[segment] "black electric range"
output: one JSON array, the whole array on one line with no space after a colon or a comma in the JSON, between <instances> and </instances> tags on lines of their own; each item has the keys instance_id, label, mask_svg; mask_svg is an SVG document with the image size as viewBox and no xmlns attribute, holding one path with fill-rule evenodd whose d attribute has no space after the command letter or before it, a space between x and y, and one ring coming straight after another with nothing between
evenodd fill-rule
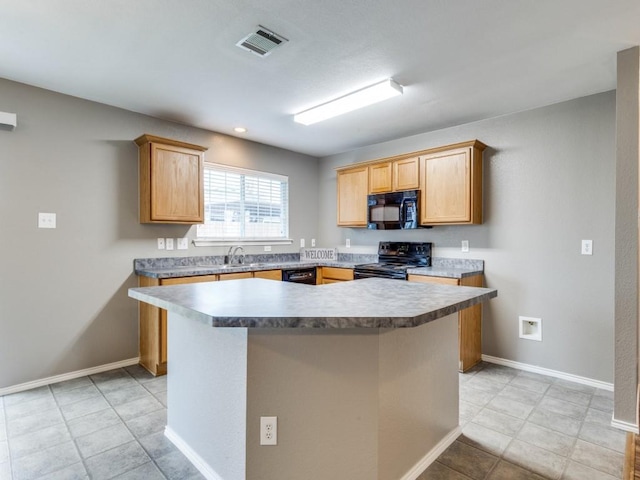
<instances>
[{"instance_id":1,"label":"black electric range","mask_svg":"<svg viewBox=\"0 0 640 480\"><path fill-rule=\"evenodd\" d=\"M375 277L389 278L406 280L408 275L407 270L411 268L431 266L431 259L432 243L426 242L380 242L378 250L378 262L367 264L356 265L354 269L354 278L357 279Z\"/></svg>"}]
</instances>

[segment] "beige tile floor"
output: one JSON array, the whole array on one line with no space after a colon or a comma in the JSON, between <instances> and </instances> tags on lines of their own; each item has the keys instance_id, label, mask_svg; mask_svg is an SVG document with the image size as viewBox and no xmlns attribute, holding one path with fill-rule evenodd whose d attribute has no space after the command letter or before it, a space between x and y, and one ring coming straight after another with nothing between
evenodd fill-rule
<instances>
[{"instance_id":1,"label":"beige tile floor","mask_svg":"<svg viewBox=\"0 0 640 480\"><path fill-rule=\"evenodd\" d=\"M193 466L162 434L166 419L166 377L154 378L139 366L111 371L6 396L0 398L0 480L52 480L93 479L190 480L203 478ZM421 476L419 480L526 480L531 479L608 480L621 478L625 433L610 427L612 407L612 393L598 389L490 364L483 364L469 373L460 375L460 414L463 435Z\"/></svg>"},{"instance_id":2,"label":"beige tile floor","mask_svg":"<svg viewBox=\"0 0 640 480\"><path fill-rule=\"evenodd\" d=\"M460 375L460 418L463 434L420 476L418 480L608 480L621 479L626 433L610 426L613 406L613 396L611 392L571 382L491 364L483 363L468 373Z\"/></svg>"}]
</instances>

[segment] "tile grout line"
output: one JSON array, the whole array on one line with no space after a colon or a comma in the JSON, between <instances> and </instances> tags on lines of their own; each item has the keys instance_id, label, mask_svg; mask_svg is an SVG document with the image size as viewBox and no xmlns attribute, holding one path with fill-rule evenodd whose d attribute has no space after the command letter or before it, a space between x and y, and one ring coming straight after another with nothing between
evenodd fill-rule
<instances>
[{"instance_id":1,"label":"tile grout line","mask_svg":"<svg viewBox=\"0 0 640 480\"><path fill-rule=\"evenodd\" d=\"M555 384L554 380L548 384L547 388L542 392L540 397L532 407L532 408L528 415L524 418L516 417L507 413L494 410L488 407L488 406L498 395L504 391L506 387L510 385L514 388L517 388L521 390L534 392L531 390L511 385L514 379L518 377L520 373L518 373L502 386L502 388L494 394L490 401L480 410L476 416L480 414L483 410L487 409L493 412L501 413L515 419L522 420L522 425L514 434L511 439L498 458L498 462L488 472L484 480L488 479L497 466L500 460L503 460L509 463L513 463L504 458L504 454L517 439L519 434L524 428L534 411L541 403L547 394L551 386ZM564 467L559 477L552 480L557 480L562 477L569 463L570 456L567 456ZM514 464L526 471L537 475L541 475L527 467L519 464ZM496 432L498 431L488 427L484 427ZM577 435L573 443L574 444L577 440ZM529 443L523 440L518 440L525 443ZM474 421L471 418L468 423ZM573 445L571 451L573 453ZM545 427L539 426L542 428L547 428ZM555 454L555 452L548 451ZM485 370L483 369L479 371Z\"/></svg>"},{"instance_id":2,"label":"tile grout line","mask_svg":"<svg viewBox=\"0 0 640 480\"><path fill-rule=\"evenodd\" d=\"M120 420L129 433L132 435L134 441L138 444L161 474L163 478L167 478L164 472L160 468L153 457L149 453L140 442L139 439L129 427L125 421L106 397L95 381L89 375L89 379L95 386L107 403L109 407ZM139 385L152 395L132 374L122 367L119 369L123 371ZM120 473L117 475L119 476L132 471L145 464L141 464L131 469ZM119 447L119 445L98 453L97 455L107 452ZM86 473L89 473L88 468Z\"/></svg>"},{"instance_id":3,"label":"tile grout line","mask_svg":"<svg viewBox=\"0 0 640 480\"><path fill-rule=\"evenodd\" d=\"M544 391L541 396L525 419L520 419L504 412L499 412L488 407L489 403L496 397L503 392L506 387L510 385L515 388L522 390L533 392L535 391L513 385L512 384L513 380L518 377L518 374L505 383L500 390L495 393L489 401L472 418L467 421L465 425L472 422L482 411L487 410L507 415L516 419L523 420L523 425L511 438L511 439L499 457L500 460L504 460L503 455L508 449L515 439L516 441L518 435L523 429L527 422L538 425L528 420L534 411L548 394L549 389L554 385L588 395L589 397L589 403L586 405L580 404L573 401L563 399L552 396L547 397L553 399L562 400L577 406L586 407L586 409L592 408L597 411L604 411L598 408L591 407L592 402L598 391L595 387L592 392L588 393L583 391L580 389L573 389L569 386L557 384L557 379L552 380ZM580 419L557 413L559 415L569 418L573 418L580 421L580 425L575 436L564 435L572 437L572 443L570 451L566 456L564 456L550 450L541 447L537 447L547 451L548 451L566 459L566 461L559 478L562 478L568 468L571 461L604 474L612 475L609 473L571 458L578 440L582 440L584 442L610 451L619 454L620 452L601 445L595 444L579 438L580 433L586 422L587 423L592 423L586 421L586 414ZM485 480L490 477L499 462L497 462L491 470L486 475ZM521 465L517 465L521 468L529 472L539 475L528 468ZM484 427L498 433L502 433L490 427ZM483 366L478 372L474 372L473 376L485 369ZM548 429L549 428L539 425L540 428ZM527 444L526 440L520 440ZM563 432L556 432L561 434Z\"/></svg>"},{"instance_id":4,"label":"tile grout line","mask_svg":"<svg viewBox=\"0 0 640 480\"><path fill-rule=\"evenodd\" d=\"M56 397L55 393L51 387L51 385L46 385L55 403L57 409L62 419L64 426L67 431L77 453L81 463L87 472L88 473L87 469L74 438L72 436L68 426L67 421L63 413L57 397ZM56 473L71 465L67 465L52 472L47 473L49 474Z\"/></svg>"}]
</instances>

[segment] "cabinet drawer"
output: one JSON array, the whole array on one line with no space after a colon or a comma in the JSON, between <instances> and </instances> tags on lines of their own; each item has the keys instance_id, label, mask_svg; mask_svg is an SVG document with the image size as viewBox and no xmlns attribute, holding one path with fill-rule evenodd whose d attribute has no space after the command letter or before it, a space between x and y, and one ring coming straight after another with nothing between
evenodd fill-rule
<instances>
[{"instance_id":1,"label":"cabinet drawer","mask_svg":"<svg viewBox=\"0 0 640 480\"><path fill-rule=\"evenodd\" d=\"M213 281L217 281L217 275L198 275L200 276L183 277L169 278L161 279L160 284L163 285L174 285L185 284L206 282Z\"/></svg>"},{"instance_id":2,"label":"cabinet drawer","mask_svg":"<svg viewBox=\"0 0 640 480\"><path fill-rule=\"evenodd\" d=\"M354 278L353 270L352 269L333 267L322 267L322 275L323 279L346 280L353 280Z\"/></svg>"},{"instance_id":3,"label":"cabinet drawer","mask_svg":"<svg viewBox=\"0 0 640 480\"><path fill-rule=\"evenodd\" d=\"M253 276L253 272L237 272L239 273L235 273L221 274L218 276L220 281L237 279L252 278Z\"/></svg>"},{"instance_id":4,"label":"cabinet drawer","mask_svg":"<svg viewBox=\"0 0 640 480\"><path fill-rule=\"evenodd\" d=\"M408 278L409 281L419 282L426 283L443 284L448 285L459 285L460 282L459 279L454 278L442 277L427 276L421 275L409 275Z\"/></svg>"}]
</instances>

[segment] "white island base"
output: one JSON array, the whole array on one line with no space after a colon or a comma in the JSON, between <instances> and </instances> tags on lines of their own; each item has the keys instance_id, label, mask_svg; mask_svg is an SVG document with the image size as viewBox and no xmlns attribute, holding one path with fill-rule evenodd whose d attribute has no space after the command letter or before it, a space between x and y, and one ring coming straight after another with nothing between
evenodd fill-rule
<instances>
[{"instance_id":1,"label":"white island base","mask_svg":"<svg viewBox=\"0 0 640 480\"><path fill-rule=\"evenodd\" d=\"M460 433L458 422L457 313L411 328L382 329L370 328L329 329L295 328L215 328L170 311L169 322L168 424L165 433L208 479L223 480L415 480ZM278 445L260 446L259 433L261 416L278 416Z\"/></svg>"}]
</instances>

